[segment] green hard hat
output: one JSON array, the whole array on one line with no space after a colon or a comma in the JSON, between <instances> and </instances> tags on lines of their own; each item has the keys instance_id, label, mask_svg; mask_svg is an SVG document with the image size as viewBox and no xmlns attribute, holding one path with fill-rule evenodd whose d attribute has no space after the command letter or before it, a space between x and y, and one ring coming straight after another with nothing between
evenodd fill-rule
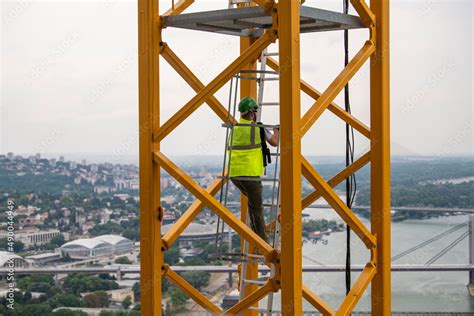
<instances>
[{"instance_id":1,"label":"green hard hat","mask_svg":"<svg viewBox=\"0 0 474 316\"><path fill-rule=\"evenodd\" d=\"M258 107L258 105L256 101L252 98L248 97L244 97L239 103L238 108L239 112L243 113L243 114L247 113L251 111L257 111Z\"/></svg>"}]
</instances>

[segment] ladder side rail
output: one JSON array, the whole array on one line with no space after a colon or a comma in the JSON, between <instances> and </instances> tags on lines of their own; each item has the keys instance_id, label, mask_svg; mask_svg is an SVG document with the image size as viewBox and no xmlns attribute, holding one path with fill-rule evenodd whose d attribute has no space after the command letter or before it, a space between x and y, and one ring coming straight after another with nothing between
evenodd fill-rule
<instances>
[{"instance_id":1,"label":"ladder side rail","mask_svg":"<svg viewBox=\"0 0 474 316\"><path fill-rule=\"evenodd\" d=\"M228 113L227 118L227 122L225 122L230 124L226 126L226 134L224 150L224 157L221 176L223 180L225 176L226 177L225 173L227 164L227 154L228 148L229 134L232 122L230 118L232 100L233 84L233 78L231 78L230 83L229 96L227 112ZM217 217L216 237L215 241L216 251L219 250L218 246L220 238L219 230L220 224L220 217ZM222 181L220 192L219 202L222 203L223 200L224 184L225 181ZM218 253L218 258L220 257L220 253ZM229 165L230 163L230 157L229 159Z\"/></svg>"}]
</instances>

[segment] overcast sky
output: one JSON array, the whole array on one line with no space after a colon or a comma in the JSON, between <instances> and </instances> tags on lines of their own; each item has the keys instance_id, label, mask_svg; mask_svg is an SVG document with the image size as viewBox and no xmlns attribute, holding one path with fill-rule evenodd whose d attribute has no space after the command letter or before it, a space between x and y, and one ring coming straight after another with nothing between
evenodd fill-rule
<instances>
[{"instance_id":1,"label":"overcast sky","mask_svg":"<svg viewBox=\"0 0 474 316\"><path fill-rule=\"evenodd\" d=\"M2 1L1 62L1 122L0 153L64 153L130 155L138 155L137 131L138 127L137 18L135 1L122 2L114 0L88 2L72 1ZM472 89L473 85L473 1L391 1L391 125L393 154L434 155L472 154L474 122ZM238 38L201 32L167 29L163 31L164 40L204 83L208 82L238 55ZM301 47L301 72L304 79L320 90L326 88L343 66L342 32L302 34ZM170 154L222 154L225 134L216 115L204 104L200 109L176 130L162 145L163 151ZM344 125L328 111L302 140L305 154L339 155L344 153ZM162 120L167 119L194 95L193 91L162 59L161 66L161 94ZM368 64L353 80L351 87L353 113L365 122L369 123ZM355 54L368 36L365 30L351 31L351 55ZM191 11L226 7L227 1L208 1L198 0ZM339 2L306 1L307 5L336 10L342 9ZM278 96L277 83L267 83L265 101L275 101ZM277 124L277 108L264 113L264 121ZM369 143L361 136L357 136L356 151L363 152ZM223 104L227 105L228 85L215 94ZM308 109L312 100L302 93L302 113ZM170 6L171 0L160 3L163 11ZM341 94L336 100L343 106ZM274 52L278 46L274 45L269 49Z\"/></svg>"}]
</instances>

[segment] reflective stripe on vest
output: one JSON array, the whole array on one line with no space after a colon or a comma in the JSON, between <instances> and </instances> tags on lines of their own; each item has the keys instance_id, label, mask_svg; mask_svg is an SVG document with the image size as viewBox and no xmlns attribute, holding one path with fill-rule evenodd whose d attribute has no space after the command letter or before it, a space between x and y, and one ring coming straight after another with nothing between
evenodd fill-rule
<instances>
[{"instance_id":1,"label":"reflective stripe on vest","mask_svg":"<svg viewBox=\"0 0 474 316\"><path fill-rule=\"evenodd\" d=\"M241 118L239 121L240 124L249 124L253 126L234 126L231 137L232 141L231 146L229 146L230 164L229 177L243 176L259 176L264 173L263 160L261 145L260 133L255 133L258 127L255 122L247 120Z\"/></svg>"}]
</instances>

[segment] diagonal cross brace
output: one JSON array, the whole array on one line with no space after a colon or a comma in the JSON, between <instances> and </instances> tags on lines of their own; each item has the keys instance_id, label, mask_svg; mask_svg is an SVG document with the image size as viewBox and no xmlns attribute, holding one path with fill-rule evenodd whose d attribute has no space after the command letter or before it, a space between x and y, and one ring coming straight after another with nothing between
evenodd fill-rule
<instances>
[{"instance_id":1,"label":"diagonal cross brace","mask_svg":"<svg viewBox=\"0 0 474 316\"><path fill-rule=\"evenodd\" d=\"M377 269L375 263L371 261L372 262L367 263L363 270L356 281L352 288L343 301L339 307L336 315L339 316L349 315L352 311L362 296L362 295L370 283L377 272Z\"/></svg>"},{"instance_id":2,"label":"diagonal cross brace","mask_svg":"<svg viewBox=\"0 0 474 316\"><path fill-rule=\"evenodd\" d=\"M359 237L364 243L369 250L376 246L376 238L364 225L345 204L334 191L330 186L322 177L303 156L302 159L302 172L305 178L320 192L323 197Z\"/></svg>"},{"instance_id":3,"label":"diagonal cross brace","mask_svg":"<svg viewBox=\"0 0 474 316\"><path fill-rule=\"evenodd\" d=\"M177 15L180 14L192 4L194 3L194 0L181 0L171 8L164 13L163 16Z\"/></svg>"},{"instance_id":4,"label":"diagonal cross brace","mask_svg":"<svg viewBox=\"0 0 474 316\"><path fill-rule=\"evenodd\" d=\"M349 177L351 175L367 164L370 160L370 151L363 155L355 161L333 177L327 182L330 187L333 188ZM309 206L317 200L322 196L321 191L315 190L310 193L303 198L302 203L302 207L303 209Z\"/></svg>"},{"instance_id":5,"label":"diagonal cross brace","mask_svg":"<svg viewBox=\"0 0 474 316\"><path fill-rule=\"evenodd\" d=\"M229 210L220 203L210 194L199 185L188 175L177 166L162 153L158 151L154 151L154 161L164 169L171 175L181 184L200 200L209 208L215 212L220 217L233 229L237 232L244 238L255 245L263 254L270 263L277 259L278 254L276 250L267 243L238 218Z\"/></svg>"},{"instance_id":6,"label":"diagonal cross brace","mask_svg":"<svg viewBox=\"0 0 474 316\"><path fill-rule=\"evenodd\" d=\"M303 286L302 291L303 297L312 305L324 316L333 316L335 315L335 311L328 305L318 296L305 286Z\"/></svg>"},{"instance_id":7,"label":"diagonal cross brace","mask_svg":"<svg viewBox=\"0 0 474 316\"><path fill-rule=\"evenodd\" d=\"M169 230L163 237L162 240L163 246L167 249L171 248L172 245L179 236L188 226L195 218L201 211L205 206L203 202L197 199L173 225ZM219 190L222 186L226 179L217 179L212 182L206 190L210 195L214 196Z\"/></svg>"},{"instance_id":8,"label":"diagonal cross brace","mask_svg":"<svg viewBox=\"0 0 474 316\"><path fill-rule=\"evenodd\" d=\"M365 124L333 102L328 105L328 110L332 112L359 132L366 137L370 139L370 129ZM316 101L321 96L321 92L320 92L302 79L300 83L301 87L301 90L311 97ZM267 57L267 65L276 71L279 71L279 63L274 59L270 57Z\"/></svg>"},{"instance_id":9,"label":"diagonal cross brace","mask_svg":"<svg viewBox=\"0 0 474 316\"><path fill-rule=\"evenodd\" d=\"M332 188L336 187L339 184L346 179L352 174L356 172L370 161L370 151L360 157L355 161L351 164L342 170L328 181L327 184ZM302 199L302 210L308 207L322 196L320 190L314 190ZM267 224L267 231L271 227L273 230L276 220L273 220L272 223Z\"/></svg>"},{"instance_id":10,"label":"diagonal cross brace","mask_svg":"<svg viewBox=\"0 0 474 316\"><path fill-rule=\"evenodd\" d=\"M222 314L223 311L217 306L214 304L206 297L202 294L179 275L171 269L169 265L165 264L164 267L163 275L173 284L180 289L197 303L206 310L215 314Z\"/></svg>"},{"instance_id":11,"label":"diagonal cross brace","mask_svg":"<svg viewBox=\"0 0 474 316\"><path fill-rule=\"evenodd\" d=\"M154 136L154 141L159 142L171 132L189 116L213 94L222 87L225 83L251 60L256 59L267 46L276 40L276 36L271 29L269 29L234 61L206 86L202 89L176 113L160 127L158 131Z\"/></svg>"},{"instance_id":12,"label":"diagonal cross brace","mask_svg":"<svg viewBox=\"0 0 474 316\"><path fill-rule=\"evenodd\" d=\"M301 120L301 135L303 135L307 132L340 92L344 87L360 68L369 58L374 53L375 49L374 43L370 41L367 41L362 48L322 94L306 113Z\"/></svg>"},{"instance_id":13,"label":"diagonal cross brace","mask_svg":"<svg viewBox=\"0 0 474 316\"><path fill-rule=\"evenodd\" d=\"M167 43L164 43L161 49L161 55L180 76L190 85L193 90L197 93L202 90L205 86L193 73L179 58L171 49ZM210 96L206 101L211 109L219 116L221 120L228 123L229 118L235 123L237 122L233 116L229 114L227 110L214 96Z\"/></svg>"}]
</instances>

